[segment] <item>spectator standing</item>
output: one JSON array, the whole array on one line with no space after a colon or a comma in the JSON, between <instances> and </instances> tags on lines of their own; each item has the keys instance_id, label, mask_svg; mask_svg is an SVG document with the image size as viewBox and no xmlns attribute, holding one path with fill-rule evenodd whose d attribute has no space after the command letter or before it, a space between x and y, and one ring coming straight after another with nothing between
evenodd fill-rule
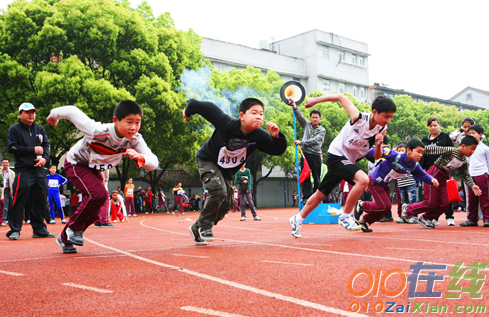
<instances>
[{"instance_id":1,"label":"spectator standing","mask_svg":"<svg viewBox=\"0 0 489 317\"><path fill-rule=\"evenodd\" d=\"M176 209L178 204L179 206L180 204L180 210L182 215L184 215L183 197L182 196L185 192L181 186L182 186L181 182L178 182L176 186L173 189L174 201L175 201L172 211L173 213Z\"/></svg>"},{"instance_id":2,"label":"spectator standing","mask_svg":"<svg viewBox=\"0 0 489 317\"><path fill-rule=\"evenodd\" d=\"M132 178L128 178L128 182L125 186L124 193L125 204L128 216L129 215L135 215L134 196L134 191L135 189Z\"/></svg>"},{"instance_id":3,"label":"spectator standing","mask_svg":"<svg viewBox=\"0 0 489 317\"><path fill-rule=\"evenodd\" d=\"M157 189L158 193L158 206L155 208L158 209L162 206L164 206L165 209L167 214L169 213L169 211L168 207L166 203L166 198L167 198L162 189L163 188L159 188Z\"/></svg>"},{"instance_id":4,"label":"spectator standing","mask_svg":"<svg viewBox=\"0 0 489 317\"><path fill-rule=\"evenodd\" d=\"M27 204L30 208L30 219L33 232L32 238L54 238L55 236L48 232L43 216L47 213L47 198L48 186L44 168L50 156L50 144L44 128L34 122L36 118L37 111L33 105L29 103L23 103L19 108L18 116L19 122L11 126L8 131L7 138L7 146L9 153L14 154L15 158L15 167L16 173L13 188L16 188L11 210L8 214L8 223L11 230L6 233L7 237L11 240L18 240L20 236L20 232L23 224L22 219L24 209Z\"/></svg>"},{"instance_id":5,"label":"spectator standing","mask_svg":"<svg viewBox=\"0 0 489 317\"><path fill-rule=\"evenodd\" d=\"M48 191L48 195L50 215L51 221L50 219L50 224L56 224L55 215L56 217L56 209L58 210L58 214L61 219L61 223L64 224L67 222L64 219L64 212L63 208L66 202L66 196L64 204L61 200L60 192L59 187L67 183L69 181L62 176L56 173L56 166L52 165L49 169L50 174L47 175L47 179L49 188Z\"/></svg>"},{"instance_id":6,"label":"spectator standing","mask_svg":"<svg viewBox=\"0 0 489 317\"><path fill-rule=\"evenodd\" d=\"M3 158L2 163L2 169L4 181L4 187L3 191L4 201L4 213L2 217L2 211L0 211L0 223L6 224L7 222L8 211L11 209L12 200L13 196L13 184L15 177L15 172L9 168L10 163L8 158Z\"/></svg>"},{"instance_id":7,"label":"spectator standing","mask_svg":"<svg viewBox=\"0 0 489 317\"><path fill-rule=\"evenodd\" d=\"M72 195L70 197L70 217L75 212L78 206L78 202L79 198L78 196L79 192L77 191L73 191Z\"/></svg>"},{"instance_id":8,"label":"spectator standing","mask_svg":"<svg viewBox=\"0 0 489 317\"><path fill-rule=\"evenodd\" d=\"M148 212L154 213L152 204L152 200L153 194L149 185L145 191L143 191L144 200L146 209L146 214L150 213Z\"/></svg>"},{"instance_id":9,"label":"spectator standing","mask_svg":"<svg viewBox=\"0 0 489 317\"><path fill-rule=\"evenodd\" d=\"M250 170L246 168L246 163L244 163L236 173L234 181L238 187L238 194L240 203L241 215L241 221L246 221L246 214L244 197L246 196L247 201L254 219L256 221L262 220L258 216L255 209L252 198L251 191L251 174Z\"/></svg>"},{"instance_id":10,"label":"spectator standing","mask_svg":"<svg viewBox=\"0 0 489 317\"><path fill-rule=\"evenodd\" d=\"M310 178L306 178L302 185L304 201L303 202L304 206L309 197L317 190L321 182L321 167L322 161L321 156L322 152L321 148L323 143L326 132L325 128L320 125L321 117L321 113L317 110L312 110L310 113L310 121L306 120L296 105L292 103L294 111L299 123L304 131L302 141L296 140L293 142L302 148L302 151L311 171L311 175L313 179L313 185ZM303 169L304 163L302 157L301 162L301 169Z\"/></svg>"}]
</instances>

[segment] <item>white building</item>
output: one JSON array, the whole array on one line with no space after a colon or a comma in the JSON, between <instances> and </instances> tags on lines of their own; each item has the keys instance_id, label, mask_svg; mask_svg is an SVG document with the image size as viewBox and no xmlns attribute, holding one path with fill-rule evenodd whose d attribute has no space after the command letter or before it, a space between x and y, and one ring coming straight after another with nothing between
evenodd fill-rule
<instances>
[{"instance_id":1,"label":"white building","mask_svg":"<svg viewBox=\"0 0 489 317\"><path fill-rule=\"evenodd\" d=\"M486 91L468 86L464 89L451 98L450 100L471 105L487 109L489 108L489 91Z\"/></svg>"},{"instance_id":2,"label":"white building","mask_svg":"<svg viewBox=\"0 0 489 317\"><path fill-rule=\"evenodd\" d=\"M299 81L304 85L307 94L317 90L324 93L341 92L347 92L356 97L358 101L368 101L368 89L369 85L368 70L368 55L367 44L357 41L342 37L338 35L317 30L311 31L269 44L268 48L262 43L263 48L257 49L213 39L203 38L201 49L205 59L209 60L215 69L219 71L227 71L233 68L244 69L249 65L261 70L265 73L269 70L275 70L284 81L294 80Z\"/></svg>"}]
</instances>

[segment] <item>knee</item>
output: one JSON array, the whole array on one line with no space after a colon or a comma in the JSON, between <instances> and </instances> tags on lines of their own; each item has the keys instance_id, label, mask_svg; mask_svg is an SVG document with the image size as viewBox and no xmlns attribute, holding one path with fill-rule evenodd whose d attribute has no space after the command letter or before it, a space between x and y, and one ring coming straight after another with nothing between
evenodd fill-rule
<instances>
[{"instance_id":1,"label":"knee","mask_svg":"<svg viewBox=\"0 0 489 317\"><path fill-rule=\"evenodd\" d=\"M368 186L369 180L367 175L363 173L359 175L358 174L355 178L355 185L360 187L362 188L366 188Z\"/></svg>"}]
</instances>

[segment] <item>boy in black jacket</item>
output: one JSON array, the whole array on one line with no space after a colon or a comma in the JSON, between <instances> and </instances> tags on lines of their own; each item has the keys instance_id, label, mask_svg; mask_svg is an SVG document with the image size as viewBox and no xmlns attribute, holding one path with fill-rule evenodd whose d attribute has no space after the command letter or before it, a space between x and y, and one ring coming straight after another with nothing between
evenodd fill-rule
<instances>
[{"instance_id":1,"label":"boy in black jacket","mask_svg":"<svg viewBox=\"0 0 489 317\"><path fill-rule=\"evenodd\" d=\"M280 133L277 125L271 122L266 123L269 133L261 128L263 121L264 104L260 100L253 98L246 98L239 106L239 119L228 116L219 108L211 102L202 102L190 98L187 106L183 111L183 116L186 122L193 114L199 114L216 127L213 134L197 153L197 164L203 187L209 194L199 218L189 229L196 245L206 245L208 241L214 241L212 230L213 226L223 219L225 214L232 208L233 196L234 191L231 184L234 175L256 149L271 155L280 155L284 153L287 147L287 141L284 135Z\"/></svg>"},{"instance_id":2,"label":"boy in black jacket","mask_svg":"<svg viewBox=\"0 0 489 317\"><path fill-rule=\"evenodd\" d=\"M44 128L40 125L34 123L37 111L33 105L29 103L23 103L19 108L19 122L11 126L8 131L7 138L7 144L8 152L14 154L15 158L15 168L16 174L13 186L15 192L13 197L12 208L8 214L8 222L11 229L6 235L11 240L18 240L22 228L24 207L28 204L30 208L30 219L33 230L32 238L54 238L55 236L47 231L46 225L44 222L44 216L47 211L47 200L48 186L44 166L48 162L50 155L50 145Z\"/></svg>"}]
</instances>

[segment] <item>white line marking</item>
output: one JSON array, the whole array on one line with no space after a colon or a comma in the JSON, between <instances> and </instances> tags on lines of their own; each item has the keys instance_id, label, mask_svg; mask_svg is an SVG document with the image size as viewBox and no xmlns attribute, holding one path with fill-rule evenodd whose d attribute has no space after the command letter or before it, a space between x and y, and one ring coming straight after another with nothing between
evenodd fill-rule
<instances>
[{"instance_id":1,"label":"white line marking","mask_svg":"<svg viewBox=\"0 0 489 317\"><path fill-rule=\"evenodd\" d=\"M133 254L125 251L104 245L87 238L84 240L99 246L134 258L155 265L168 268L191 275L240 289L252 292L261 295L286 301L298 305L344 316L368 316L362 314L354 313L312 302L263 290L253 287L219 278L171 265L159 262L139 256Z\"/></svg>"},{"instance_id":2,"label":"white line marking","mask_svg":"<svg viewBox=\"0 0 489 317\"><path fill-rule=\"evenodd\" d=\"M62 285L68 286L76 288L80 288L81 289L93 291L101 293L113 293L113 291L102 289L87 286L71 283L62 283Z\"/></svg>"},{"instance_id":3,"label":"white line marking","mask_svg":"<svg viewBox=\"0 0 489 317\"><path fill-rule=\"evenodd\" d=\"M409 263L422 261L422 262L430 264L439 264L446 265L449 267L454 267L454 264L448 264L436 262L432 262L423 260L403 259L391 257L378 256L365 254L333 251L324 250L318 249L304 248L292 246L267 243L250 241L245 241L230 239L224 239L220 238L220 240L227 242L231 242L247 244L252 244L270 246L283 248L296 249L302 251L307 251L323 253L328 253L340 255L346 255L356 257L365 257L369 258L389 260L405 262L409 262ZM181 235L189 235L184 233L166 230L153 227L146 225L141 222L141 226L142 225L148 228L164 232L176 234ZM467 244L471 243L440 241L424 240L420 239L418 241L431 242L448 243ZM336 236L340 233L331 234L321 235L322 236ZM374 238L374 236L368 235L361 235L363 239L367 237ZM376 237L382 239L396 239L396 238ZM488 244L476 244L474 245L488 246ZM405 238L398 238L397 239L405 241ZM343 233L346 235L350 235L353 233ZM410 241L415 241L419 239L417 239L410 239Z\"/></svg>"},{"instance_id":4,"label":"white line marking","mask_svg":"<svg viewBox=\"0 0 489 317\"><path fill-rule=\"evenodd\" d=\"M399 248L389 247L385 247L385 249L401 250L405 250L420 251L435 251L431 249L419 249L403 248Z\"/></svg>"},{"instance_id":5,"label":"white line marking","mask_svg":"<svg viewBox=\"0 0 489 317\"><path fill-rule=\"evenodd\" d=\"M173 254L171 255L177 256L188 257L203 258L210 258L207 256L199 256L193 255L177 254Z\"/></svg>"},{"instance_id":6,"label":"white line marking","mask_svg":"<svg viewBox=\"0 0 489 317\"><path fill-rule=\"evenodd\" d=\"M100 258L117 257L122 257L125 255L116 254L112 254L114 255L105 255L89 256L82 256L76 257L76 259L93 258Z\"/></svg>"},{"instance_id":7,"label":"white line marking","mask_svg":"<svg viewBox=\"0 0 489 317\"><path fill-rule=\"evenodd\" d=\"M200 313L214 316L225 317L247 317L243 315L234 314L223 312L213 310L209 309L202 308L189 306L185 306L180 308L183 310L190 311Z\"/></svg>"},{"instance_id":8,"label":"white line marking","mask_svg":"<svg viewBox=\"0 0 489 317\"><path fill-rule=\"evenodd\" d=\"M313 266L313 264L297 263L288 262L284 262L272 261L262 260L262 262L273 263L281 264L292 265L296 265L309 266Z\"/></svg>"},{"instance_id":9,"label":"white line marking","mask_svg":"<svg viewBox=\"0 0 489 317\"><path fill-rule=\"evenodd\" d=\"M8 275L17 276L23 276L24 274L12 272L0 270L0 273Z\"/></svg>"}]
</instances>

